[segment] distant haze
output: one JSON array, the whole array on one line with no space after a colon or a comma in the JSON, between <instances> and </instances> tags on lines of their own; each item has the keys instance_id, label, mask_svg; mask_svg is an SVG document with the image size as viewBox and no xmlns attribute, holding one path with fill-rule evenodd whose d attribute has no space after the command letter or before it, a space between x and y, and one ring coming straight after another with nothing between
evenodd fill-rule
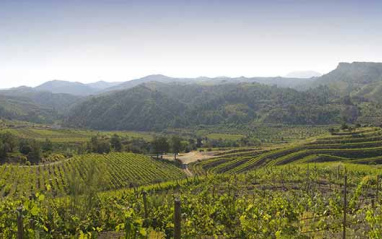
<instances>
[{"instance_id":1,"label":"distant haze","mask_svg":"<svg viewBox=\"0 0 382 239\"><path fill-rule=\"evenodd\" d=\"M153 74L162 74L174 77L190 78L201 76L213 77L220 76L234 77L273 76L284 76L296 70L326 73L335 68L339 62L367 61L382 62L382 1L361 0L285 1L258 1L240 0L236 1L220 0L213 1L197 0L192 1L180 0L105 1L101 0L63 1L49 1L45 0L23 1L0 0L0 89L22 85L35 86L54 79L67 81L87 83L100 81L121 82Z\"/></svg>"},{"instance_id":2,"label":"distant haze","mask_svg":"<svg viewBox=\"0 0 382 239\"><path fill-rule=\"evenodd\" d=\"M305 78L318 77L322 75L321 73L313 71L296 71L294 72L289 73L284 77L293 78Z\"/></svg>"}]
</instances>

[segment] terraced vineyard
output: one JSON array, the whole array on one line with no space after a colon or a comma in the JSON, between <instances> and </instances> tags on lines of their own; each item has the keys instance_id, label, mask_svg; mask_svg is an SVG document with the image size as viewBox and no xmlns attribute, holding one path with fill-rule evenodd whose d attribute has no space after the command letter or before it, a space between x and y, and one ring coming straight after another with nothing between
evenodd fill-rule
<instances>
[{"instance_id":1,"label":"terraced vineyard","mask_svg":"<svg viewBox=\"0 0 382 239\"><path fill-rule=\"evenodd\" d=\"M239 140L245 137L255 140L264 144L280 144L300 140L304 140L308 138L315 137L325 134L329 134L328 128L336 127L336 125L321 125L323 126L315 125L289 125L267 124L258 124L254 123L249 125L234 125L206 126L177 129L169 129L165 131L169 134L176 134L193 135L210 139L216 140L220 139L225 140Z\"/></svg>"},{"instance_id":2,"label":"terraced vineyard","mask_svg":"<svg viewBox=\"0 0 382 239\"><path fill-rule=\"evenodd\" d=\"M376 164L382 162L382 130L379 128L364 128L356 131L336 133L335 135L322 137L311 141L278 149L268 151L264 151L253 149L238 150L225 153L216 158L210 160L198 162L190 165L190 169L196 174L215 173L240 173L262 167L281 165L292 163L327 162L325 161L338 161L365 164Z\"/></svg>"},{"instance_id":3,"label":"terraced vineyard","mask_svg":"<svg viewBox=\"0 0 382 239\"><path fill-rule=\"evenodd\" d=\"M106 155L93 154L75 157L61 162L44 165L34 166L26 166L4 165L0 166L0 197L12 197L29 196L35 193L48 191L55 196L66 195L69 191L70 180L83 181L87 180L90 174L95 174L100 181L102 178L102 186L104 190L118 189L118 188L142 185L184 178L185 176L181 170L173 164L154 160L146 156L129 153L113 153Z\"/></svg>"}]
</instances>

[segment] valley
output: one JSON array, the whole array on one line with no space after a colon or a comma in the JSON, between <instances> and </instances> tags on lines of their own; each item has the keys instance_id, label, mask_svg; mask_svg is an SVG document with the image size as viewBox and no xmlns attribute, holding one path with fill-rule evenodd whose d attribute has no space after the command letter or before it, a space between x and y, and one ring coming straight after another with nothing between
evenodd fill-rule
<instances>
[{"instance_id":1,"label":"valley","mask_svg":"<svg viewBox=\"0 0 382 239\"><path fill-rule=\"evenodd\" d=\"M359 63L341 64L332 73L306 80L300 79L286 88L279 84L280 78L208 78L180 79L156 75L125 83L113 84L96 83L97 90L89 91L91 85L54 81L35 88L19 88L1 91L0 154L0 237L15 238L21 230L26 238L173 238L181 223L182 238L340 238L345 233L348 238L378 238L381 233L381 172L382 154L381 103L377 94L380 64ZM182 203L180 220L174 205L178 199Z\"/></svg>"}]
</instances>

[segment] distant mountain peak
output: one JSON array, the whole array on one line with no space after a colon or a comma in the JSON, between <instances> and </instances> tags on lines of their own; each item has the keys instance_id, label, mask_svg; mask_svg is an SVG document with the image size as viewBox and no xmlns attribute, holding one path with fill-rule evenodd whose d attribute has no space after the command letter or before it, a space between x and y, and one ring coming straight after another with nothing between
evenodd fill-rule
<instances>
[{"instance_id":1,"label":"distant mountain peak","mask_svg":"<svg viewBox=\"0 0 382 239\"><path fill-rule=\"evenodd\" d=\"M92 83L86 84L86 85L91 87L97 90L102 90L119 85L120 84L122 83L120 82L108 82L102 80Z\"/></svg>"},{"instance_id":2,"label":"distant mountain peak","mask_svg":"<svg viewBox=\"0 0 382 239\"><path fill-rule=\"evenodd\" d=\"M76 95L82 96L89 95L95 93L96 90L91 87L79 82L71 82L59 80L53 80L44 83L34 88L37 90L42 91L47 91L53 93L62 93Z\"/></svg>"},{"instance_id":3,"label":"distant mountain peak","mask_svg":"<svg viewBox=\"0 0 382 239\"><path fill-rule=\"evenodd\" d=\"M53 93L62 93L80 96L86 96L90 95L95 94L105 89L116 86L122 83L118 82L112 82L100 81L93 83L86 84L78 82L72 82L60 80L52 80L47 82L46 82L34 88L35 89L39 91L47 91Z\"/></svg>"},{"instance_id":4,"label":"distant mountain peak","mask_svg":"<svg viewBox=\"0 0 382 239\"><path fill-rule=\"evenodd\" d=\"M338 64L337 68L330 72L317 79L314 85L328 85L340 92L344 94L350 94L352 91L354 95L356 91L358 91L364 87L368 87L372 84L382 84L382 63L368 62L354 62L350 63L342 62Z\"/></svg>"},{"instance_id":5,"label":"distant mountain peak","mask_svg":"<svg viewBox=\"0 0 382 239\"><path fill-rule=\"evenodd\" d=\"M173 78L165 75L159 74L151 74L153 75L149 75L141 78L142 79L148 79L156 81L154 80L158 79L171 79Z\"/></svg>"},{"instance_id":6,"label":"distant mountain peak","mask_svg":"<svg viewBox=\"0 0 382 239\"><path fill-rule=\"evenodd\" d=\"M29 90L34 89L32 87L24 86L18 86L20 87L15 87L8 90Z\"/></svg>"}]
</instances>

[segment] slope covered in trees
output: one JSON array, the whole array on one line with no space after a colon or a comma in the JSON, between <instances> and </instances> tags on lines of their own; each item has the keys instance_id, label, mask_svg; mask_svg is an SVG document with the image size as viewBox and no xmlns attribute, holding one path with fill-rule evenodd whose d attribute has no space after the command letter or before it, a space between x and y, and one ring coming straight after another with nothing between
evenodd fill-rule
<instances>
[{"instance_id":1,"label":"slope covered in trees","mask_svg":"<svg viewBox=\"0 0 382 239\"><path fill-rule=\"evenodd\" d=\"M67 94L56 94L44 91L38 91L32 88L26 87L20 87L7 90L0 91L0 118L15 120L21 120L38 123L52 123L57 120L61 119L63 114L74 104L80 101L80 97Z\"/></svg>"},{"instance_id":2,"label":"slope covered in trees","mask_svg":"<svg viewBox=\"0 0 382 239\"><path fill-rule=\"evenodd\" d=\"M340 94L345 95L349 95L361 98L372 100L376 100L382 103L381 93L382 85L382 63L362 62L354 62L352 63L340 63L336 69L321 77L316 79L312 86L322 85L326 85Z\"/></svg>"},{"instance_id":3,"label":"slope covered in trees","mask_svg":"<svg viewBox=\"0 0 382 239\"><path fill-rule=\"evenodd\" d=\"M238 77L234 78L228 77L215 77L213 78L209 77L187 78L180 78L170 77L163 75L150 75L142 78L128 81L115 86L110 87L104 90L104 92L116 91L121 90L126 90L134 87L144 83L155 82L165 83L170 84L170 83L193 84L207 84L211 85L224 84L254 83L259 83L272 86L275 85L279 87L287 87L294 88L298 89L313 81L314 78L307 79L303 79L295 77Z\"/></svg>"},{"instance_id":4,"label":"slope covered in trees","mask_svg":"<svg viewBox=\"0 0 382 239\"><path fill-rule=\"evenodd\" d=\"M72 87L76 92L79 84L57 81L49 82L37 88L22 87L4 91L0 91L0 117L7 119L14 119L48 123L65 121L66 125L70 126L113 130L117 129L126 130L161 130L171 127L178 127L201 125L236 124L265 123L302 124L329 124L347 122L353 122L378 125L382 118L382 63L340 63L336 69L327 74L317 78L293 80L279 77L271 78L229 78L225 77L211 78L203 77L190 79L184 78L173 78L160 75L149 76L136 80L123 83L114 88L110 88L114 83L99 82L95 84L80 84L82 88L91 87L97 90L85 90L88 94L104 92L95 96L84 97L52 92L71 92ZM286 87L305 88L305 91L299 91L289 88L280 88L274 85ZM46 86L48 91L40 91ZM55 91L56 87L61 90Z\"/></svg>"},{"instance_id":5,"label":"slope covered in trees","mask_svg":"<svg viewBox=\"0 0 382 239\"><path fill-rule=\"evenodd\" d=\"M278 88L254 83L211 85L205 85L193 84L189 85L179 84L166 84L154 82L141 85L131 89L89 99L73 108L66 122L71 126L113 130L122 129L127 130L131 129L138 130L159 130L169 127L180 127L204 124L209 125L223 124L227 123L244 124L253 122L297 124L328 124L339 123L353 105L344 105L329 88L323 87L302 92L291 89ZM352 114L357 114L357 108L351 109Z\"/></svg>"},{"instance_id":6,"label":"slope covered in trees","mask_svg":"<svg viewBox=\"0 0 382 239\"><path fill-rule=\"evenodd\" d=\"M41 106L32 102L28 99L19 97L7 96L0 95L0 117L4 119L19 120L23 120L38 123L46 122L47 123L52 123L57 117L57 113L53 109Z\"/></svg>"}]
</instances>

